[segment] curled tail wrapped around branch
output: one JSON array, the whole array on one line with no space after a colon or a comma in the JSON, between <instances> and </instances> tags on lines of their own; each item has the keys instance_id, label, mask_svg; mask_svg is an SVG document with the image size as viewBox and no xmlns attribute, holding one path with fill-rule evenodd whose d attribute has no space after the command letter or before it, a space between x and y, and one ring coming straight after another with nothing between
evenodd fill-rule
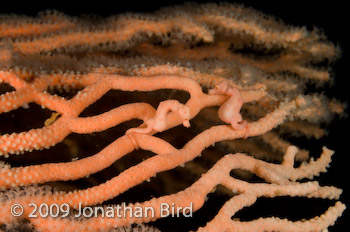
<instances>
[{"instance_id":1,"label":"curled tail wrapped around branch","mask_svg":"<svg viewBox=\"0 0 350 232\"><path fill-rule=\"evenodd\" d=\"M168 112L172 111L173 112L175 113L181 118L183 126L187 127L191 127L190 126L189 120L191 116L190 109L189 107L180 103L176 100L167 100L162 102L161 102L158 107L155 115L154 118L148 119L145 120L146 128L135 128L129 129L126 133L126 134L133 133L145 133L145 134L149 133L153 131L160 132L164 131L167 127L167 122L166 120Z\"/></svg>"},{"instance_id":2,"label":"curled tail wrapped around branch","mask_svg":"<svg viewBox=\"0 0 350 232\"><path fill-rule=\"evenodd\" d=\"M214 89L210 89L209 92L210 95L226 95L230 97L225 103L220 106L218 113L219 118L223 121L227 123L231 124L232 128L236 130L240 130L244 129L246 130L244 138L247 138L248 130L247 121L243 120L242 115L239 113L244 103L243 98L240 92L237 88L230 86L227 81L221 81Z\"/></svg>"}]
</instances>

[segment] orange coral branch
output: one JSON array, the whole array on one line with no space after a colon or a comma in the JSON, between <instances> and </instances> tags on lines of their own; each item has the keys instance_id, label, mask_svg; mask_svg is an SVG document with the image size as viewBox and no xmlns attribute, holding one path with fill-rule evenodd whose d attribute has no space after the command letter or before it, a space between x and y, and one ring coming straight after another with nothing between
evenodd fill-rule
<instances>
[{"instance_id":1,"label":"orange coral branch","mask_svg":"<svg viewBox=\"0 0 350 232\"><path fill-rule=\"evenodd\" d=\"M328 66L321 61L334 59L339 51L334 45L326 41L319 33L285 25L250 9L235 5L195 4L160 10L153 15L129 14L117 17L113 16L99 23L86 24L83 20L50 12L37 18L0 16L0 88L0 114L6 115L22 107L27 108L29 103L35 103L50 110L52 116L35 129L0 135L0 158L6 160L12 154L18 155L35 150L47 149L60 143L71 133L86 134L103 131L134 119L143 120L141 126L123 129L122 135L96 154L83 158L75 158L69 162L47 163L19 166L0 163L0 224L12 225L18 218L9 214L14 204L58 204L77 209L103 203L152 178L159 173L181 167L197 158L211 145L226 145L227 154L241 149L249 150L256 158L240 153L222 156L216 150L211 157L201 158L217 162L208 171L201 165L188 165L204 175L182 191L127 205L113 205L111 213L117 213L117 208L153 207L155 215L136 217L130 216L106 218L101 214L89 219L80 217L75 218L72 211L67 218L42 217L32 218L28 207L24 207L22 217L32 223L36 229L44 231L95 231L154 221L162 217L160 205L165 203L183 208L178 212L185 213L184 207L192 206L195 211L204 205L207 195L220 184L236 195L226 202L214 219L197 231L320 231L332 225L346 207L340 201L317 218L293 222L276 218L262 218L247 222L231 220L238 211L253 204L259 197L296 196L315 198L338 199L342 190L329 186L321 187L317 181L301 183L297 180L315 177L325 171L331 161L332 151L324 148L320 158L303 163L298 167L294 167L294 160L308 160L309 152L291 145L276 128L281 125L290 135L298 131L303 135L318 138L324 135L324 130L319 128L319 122L328 121L334 113L343 114L343 105L318 93L305 94L306 83L325 84L331 77ZM53 191L35 185L49 182L76 180L100 172L138 148L156 154L127 169L119 170L120 174L99 185L73 191ZM85 110L112 90L119 90L137 96L139 92L172 91L166 98L149 94L155 102L147 103L142 99L119 106L97 115L83 117ZM181 124L197 132L181 147L174 146L161 135ZM251 183L232 177L229 172L236 169L245 170L264 179L265 183ZM257 158L278 159L278 153L285 153L281 164L268 163ZM78 89L77 93L69 99L56 95L55 91L73 91ZM190 95L186 100L173 98L177 90ZM315 68L314 63L320 63L321 68ZM102 206L103 211L110 206Z\"/></svg>"}]
</instances>

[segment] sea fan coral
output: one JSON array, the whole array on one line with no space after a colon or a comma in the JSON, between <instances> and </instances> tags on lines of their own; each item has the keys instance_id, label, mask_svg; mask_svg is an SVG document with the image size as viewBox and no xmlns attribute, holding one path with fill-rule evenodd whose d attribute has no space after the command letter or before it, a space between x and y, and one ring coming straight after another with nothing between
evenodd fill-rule
<instances>
[{"instance_id":1,"label":"sea fan coral","mask_svg":"<svg viewBox=\"0 0 350 232\"><path fill-rule=\"evenodd\" d=\"M331 161L332 151L324 147L320 157L302 145L306 138L320 139L326 133L323 124L328 122L336 115L343 115L343 104L322 94L318 89L331 83L329 64L339 55L339 49L326 39L320 31L289 26L257 11L233 4L186 4L162 9L150 14L123 14L106 18L86 18L72 17L56 12L45 12L36 17L14 16L0 16L0 68L1 91L0 102L1 121L0 153L3 159L0 173L1 199L0 222L4 230L27 227L39 231L61 231L156 230L144 224L165 218L190 217L205 205L211 192L215 192L227 200L206 223L200 223L193 229L201 231L321 231L333 225L346 206L339 201L315 218L294 221L275 217L267 217L246 221L233 219L242 208L253 205L258 198L301 197L337 200L343 190L330 186L322 186L316 181L304 181L325 172ZM125 227L133 224L143 224L137 227Z\"/></svg>"}]
</instances>

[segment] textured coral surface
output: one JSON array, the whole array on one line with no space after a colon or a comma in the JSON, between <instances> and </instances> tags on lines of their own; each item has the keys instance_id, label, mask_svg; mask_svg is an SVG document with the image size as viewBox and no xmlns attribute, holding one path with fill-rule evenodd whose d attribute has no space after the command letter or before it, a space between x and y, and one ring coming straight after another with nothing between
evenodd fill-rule
<instances>
[{"instance_id":1,"label":"textured coral surface","mask_svg":"<svg viewBox=\"0 0 350 232\"><path fill-rule=\"evenodd\" d=\"M340 47L335 45L318 29L290 26L272 17L238 4L189 4L164 8L152 13L130 13L107 17L73 17L54 11L47 11L35 17L10 15L0 15L0 134L1 169L0 174L0 230L67 231L158 231L188 231L321 231L333 225L346 207L339 199L342 189L331 186L334 180L321 179L333 158L333 151L326 148L329 123L344 117L344 99L337 100L330 89L334 80L332 66L340 54ZM80 205L84 207L100 207L104 211L117 207L143 208L150 207L156 211L154 217L140 216L104 217L101 212L95 217L74 217ZM32 217L30 203L65 206L71 213L65 217L63 208L58 217ZM178 208L192 205L194 213L191 217L162 217L160 207L164 203ZM20 204L25 208L20 218L10 214L14 204Z\"/></svg>"}]
</instances>

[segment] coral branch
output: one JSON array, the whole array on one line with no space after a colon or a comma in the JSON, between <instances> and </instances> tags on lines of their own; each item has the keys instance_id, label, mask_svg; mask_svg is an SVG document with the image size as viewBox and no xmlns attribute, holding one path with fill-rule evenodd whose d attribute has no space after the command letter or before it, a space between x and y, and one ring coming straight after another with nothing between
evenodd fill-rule
<instances>
[{"instance_id":1,"label":"coral branch","mask_svg":"<svg viewBox=\"0 0 350 232\"><path fill-rule=\"evenodd\" d=\"M325 122L329 122L333 116L344 114L344 105L323 95L319 87L331 81L329 62L337 57L339 49L329 42L318 32L286 25L251 9L231 4L188 4L162 9L152 14L127 14L96 20L92 18L87 22L81 18L71 17L55 12L46 12L35 18L20 16L0 16L0 229L12 229L18 224L28 223L37 231L112 231L114 227L122 230L133 224L144 224L162 218L161 204L173 205L181 215L201 209L216 188L230 198L207 224L196 225L195 230L212 232L231 231L320 231L332 226L345 209L345 205L338 201L318 217L297 221L270 217L248 221L232 220L242 208L251 206L261 197L275 198L281 196L329 199L338 200L343 190L330 186L322 186L316 181L305 181L327 170L334 152L324 147L319 159L309 158L309 152L298 142L293 147L290 138L297 135L301 140L311 137L318 139L326 134ZM64 206L71 210L63 217L64 212L44 217L32 217L31 204L41 207L47 203L47 214L55 206ZM116 215L122 210L133 210L152 208L155 215ZM81 207L101 210L91 217L75 216ZM13 206L22 205L21 217L14 216ZM265 182L251 183L248 179L255 174ZM129 191L137 191L142 199L129 198ZM150 198L143 188L147 185L155 189ZM46 183L59 189L53 190L41 185ZM105 218L107 212L115 216ZM294 161L304 161L300 166ZM113 205L104 205L107 200ZM147 229L142 225L136 228Z\"/></svg>"}]
</instances>

